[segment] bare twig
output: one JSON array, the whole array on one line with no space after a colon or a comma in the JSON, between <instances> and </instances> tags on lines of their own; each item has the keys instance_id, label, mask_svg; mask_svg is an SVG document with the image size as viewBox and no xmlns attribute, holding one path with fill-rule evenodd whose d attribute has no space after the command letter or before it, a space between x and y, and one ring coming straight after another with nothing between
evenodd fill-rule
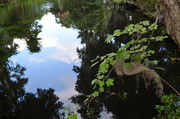
<instances>
[{"instance_id":1,"label":"bare twig","mask_svg":"<svg viewBox=\"0 0 180 119\"><path fill-rule=\"evenodd\" d=\"M180 96L180 93L172 86L166 81L164 79L160 78L160 80L161 80L165 83L171 88Z\"/></svg>"}]
</instances>

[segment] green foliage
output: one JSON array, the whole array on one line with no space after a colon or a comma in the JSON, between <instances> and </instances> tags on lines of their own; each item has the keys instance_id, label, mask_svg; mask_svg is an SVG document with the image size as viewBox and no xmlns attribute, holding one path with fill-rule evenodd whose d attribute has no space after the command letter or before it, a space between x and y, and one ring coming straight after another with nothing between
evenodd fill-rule
<instances>
[{"instance_id":1,"label":"green foliage","mask_svg":"<svg viewBox=\"0 0 180 119\"><path fill-rule=\"evenodd\" d=\"M106 81L106 85L109 86L114 85L113 82L114 80L110 78Z\"/></svg>"},{"instance_id":2,"label":"green foliage","mask_svg":"<svg viewBox=\"0 0 180 119\"><path fill-rule=\"evenodd\" d=\"M164 95L161 99L161 103L162 101L163 105L156 105L156 108L154 109L157 109L158 113L157 117L154 117L154 119L179 119L180 117L180 97L176 95L172 94L168 95Z\"/></svg>"},{"instance_id":3,"label":"green foliage","mask_svg":"<svg viewBox=\"0 0 180 119\"><path fill-rule=\"evenodd\" d=\"M91 95L94 97L98 97L99 96L99 92L97 91L93 91L95 92ZM102 85L103 85L103 84L102 83ZM102 87L102 86L101 85L101 87Z\"/></svg>"},{"instance_id":4,"label":"green foliage","mask_svg":"<svg viewBox=\"0 0 180 119\"><path fill-rule=\"evenodd\" d=\"M66 119L77 119L77 114L74 114L74 111L78 109L79 107L81 107L76 104L72 105L70 104L69 106L64 108L65 113L67 111L67 113L66 113L68 116L68 118ZM74 107L75 107L75 108L74 109Z\"/></svg>"},{"instance_id":5,"label":"green foliage","mask_svg":"<svg viewBox=\"0 0 180 119\"><path fill-rule=\"evenodd\" d=\"M73 115L68 116L68 119L77 119L77 114L73 114Z\"/></svg>"},{"instance_id":6,"label":"green foliage","mask_svg":"<svg viewBox=\"0 0 180 119\"><path fill-rule=\"evenodd\" d=\"M155 67L155 69L157 69L165 71L165 69L161 67Z\"/></svg>"},{"instance_id":7,"label":"green foliage","mask_svg":"<svg viewBox=\"0 0 180 119\"><path fill-rule=\"evenodd\" d=\"M121 4L123 2L128 1L126 0L113 0L113 3L117 4Z\"/></svg>"},{"instance_id":8,"label":"green foliage","mask_svg":"<svg viewBox=\"0 0 180 119\"><path fill-rule=\"evenodd\" d=\"M116 53L111 53L104 55L106 56L97 57L93 60L91 61L95 63L92 64L92 66L99 64L99 70L97 74L97 78L93 80L91 84L94 85L94 89L97 89L99 86L98 91L96 90L92 95L94 98L98 96L99 94L100 93L104 91L105 84L109 87L114 85L113 81L115 80L108 78L111 72L115 62L124 58L124 60L128 61L130 61L125 63L125 67L130 67L135 64L132 64L136 62L137 62L142 65L146 65L149 63L156 65L158 64L158 61L157 60L151 61L146 61L147 57L151 56L156 52L152 50L147 50L147 48L149 44L150 41L154 41L154 42L158 41L162 41L165 38L167 38L167 36L162 36L152 37L153 34L151 34L149 38L146 38L142 37L144 34L149 32L150 33L155 31L153 30L157 30L157 26L155 23L151 25L149 21L142 21L142 22L135 24L131 24L128 26L123 30L115 30L113 35L108 36L106 40L105 41L106 43L110 42L113 38L114 37L119 36L125 34L132 35L136 40L133 39L131 40L126 44L122 47L120 47ZM163 68L158 68L161 69Z\"/></svg>"},{"instance_id":9,"label":"green foliage","mask_svg":"<svg viewBox=\"0 0 180 119\"><path fill-rule=\"evenodd\" d=\"M103 56L98 56L90 62L92 62L91 68L96 65L98 64L99 65L99 69L94 80L92 80L91 85L93 85L94 92L90 95L88 95L86 100L84 102L85 104L90 103L93 99L98 98L99 95L105 91L105 87L109 87L114 85L114 79L110 78L109 76L115 67L115 66L117 62L126 61L124 64L125 68L129 68L136 67L136 65L140 65L145 67L145 66L149 64L149 63L157 65L158 61L157 60L151 61L148 60L148 57L152 56L156 52L152 50L148 50L148 48L150 41L154 41L154 42L158 41L162 41L167 36L162 36L152 37L153 33L157 28L156 21L154 24L150 24L150 22L148 21L142 21L142 22L135 24L131 24L128 26L123 30L115 30L113 35L109 35L105 41L107 43L111 42L113 38L124 34L131 35L133 39L128 42L124 46L120 47L116 53L110 53ZM127 97L127 93L124 92L121 96L123 100ZM142 37L147 33L151 33L151 35L147 38ZM114 92L109 94L113 95L117 95ZM118 97L121 93L119 92Z\"/></svg>"}]
</instances>

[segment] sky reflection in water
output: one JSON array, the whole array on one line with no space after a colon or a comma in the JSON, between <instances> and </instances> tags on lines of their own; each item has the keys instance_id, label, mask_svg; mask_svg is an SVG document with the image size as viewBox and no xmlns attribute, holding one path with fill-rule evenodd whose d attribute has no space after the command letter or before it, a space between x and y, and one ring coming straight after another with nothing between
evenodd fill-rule
<instances>
[{"instance_id":1,"label":"sky reflection in water","mask_svg":"<svg viewBox=\"0 0 180 119\"><path fill-rule=\"evenodd\" d=\"M55 18L55 16L50 13L44 15L39 22L43 27L41 32L38 35L39 38L41 38L40 43L42 47L40 52L32 54L27 50L26 46L26 42L22 39L16 39L13 41L19 45L18 51L20 53L12 57L12 60L27 68L26 73L25 71L25 76L29 78L29 80L26 86L25 87L27 92L36 92L36 89L39 88L46 89L51 88L55 89L55 94L60 97L60 100L64 102L66 106L69 103L68 98L69 98L73 95L77 94L78 93L74 90L76 79L76 75L72 70L73 65L80 65L80 61L74 59L78 59L78 56L76 51L77 47L81 49L84 45L80 44L80 39L77 39L78 33L78 31L72 29L68 29L56 23Z\"/></svg>"}]
</instances>

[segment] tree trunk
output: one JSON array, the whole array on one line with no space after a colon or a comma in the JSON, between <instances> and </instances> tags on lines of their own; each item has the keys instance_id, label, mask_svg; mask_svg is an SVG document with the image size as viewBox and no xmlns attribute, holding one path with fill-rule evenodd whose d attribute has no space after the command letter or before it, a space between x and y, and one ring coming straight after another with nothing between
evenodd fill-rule
<instances>
[{"instance_id":1,"label":"tree trunk","mask_svg":"<svg viewBox=\"0 0 180 119\"><path fill-rule=\"evenodd\" d=\"M172 36L171 37L175 42L178 46L180 49L180 0L158 0L158 3L163 7L164 11L164 21L166 25L166 28L168 35Z\"/></svg>"}]
</instances>

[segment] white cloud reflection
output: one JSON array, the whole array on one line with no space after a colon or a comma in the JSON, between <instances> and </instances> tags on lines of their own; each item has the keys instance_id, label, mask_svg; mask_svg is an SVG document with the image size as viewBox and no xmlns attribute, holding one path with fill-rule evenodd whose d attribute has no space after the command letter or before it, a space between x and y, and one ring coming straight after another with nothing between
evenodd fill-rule
<instances>
[{"instance_id":1,"label":"white cloud reflection","mask_svg":"<svg viewBox=\"0 0 180 119\"><path fill-rule=\"evenodd\" d=\"M78 34L77 31L63 27L59 24L57 24L55 20L55 16L50 13L49 13L43 17L40 21L39 23L43 25L43 27L42 32L38 35L41 39L42 37L41 44L41 45L43 48L52 47L56 48L56 51L48 56L47 57L52 59L54 60L58 60L62 62L68 63L69 64L76 61L77 64L77 60L76 60L78 57L76 51L78 46L79 49L80 48L84 47L80 43L79 39L77 39ZM53 21L54 22L49 22L49 21Z\"/></svg>"},{"instance_id":2,"label":"white cloud reflection","mask_svg":"<svg viewBox=\"0 0 180 119\"><path fill-rule=\"evenodd\" d=\"M60 97L60 100L65 103L63 104L66 106L70 104L69 98L74 95L78 94L78 92L76 92L74 88L75 88L76 76L74 78L73 74L72 69L68 70L66 69L69 68L67 64L74 63L78 66L80 62L81 61L77 60L78 56L76 51L78 46L78 48L82 48L84 46L80 43L80 39L77 39L78 33L76 30L70 29L63 27L55 22L55 16L50 13L49 13L43 17L42 18L38 23L43 25L42 30L43 31L38 34L38 38L42 38L39 42L41 46L41 50L39 53L29 54L27 53L27 49L25 50L26 46L27 48L26 41L23 39L14 39L14 42L19 45L18 51L22 51L24 50L25 52L20 53L21 57L19 57L19 59L23 59L21 63L24 62L24 64L29 64L31 65L26 65L28 74L29 76L29 86L27 87L31 87L36 89L35 84L37 84L39 88L44 88L47 82L49 83L48 87L55 87L55 94ZM52 73L53 75L53 79L59 79L56 83L56 84L52 83L50 83L49 79L52 78ZM52 62L51 60L61 61L59 62ZM53 73L49 71L53 68ZM64 73L68 74L66 75L68 76L61 76L65 74ZM62 84L61 84L57 83L58 81L61 83L62 81ZM37 63L42 64L40 65L36 65ZM60 89L59 87L63 87L63 90L62 88ZM64 71L69 71L68 73ZM59 69L62 67L63 69ZM61 71L63 70L64 72L62 72ZM23 54L24 57L22 57Z\"/></svg>"},{"instance_id":3,"label":"white cloud reflection","mask_svg":"<svg viewBox=\"0 0 180 119\"><path fill-rule=\"evenodd\" d=\"M64 104L65 107L66 105L66 107L70 105L73 105L70 100L68 99L74 95L76 95L79 93L73 88L75 88L75 84L76 80L74 80L74 78L70 76L61 76L59 79L65 87L65 88L64 90L56 91L55 93L60 99ZM78 114L78 116L77 114L78 119L82 119L80 115L80 114L77 113L75 109L75 113ZM66 117L67 119L67 115L65 115ZM73 106L71 107L74 108Z\"/></svg>"},{"instance_id":4,"label":"white cloud reflection","mask_svg":"<svg viewBox=\"0 0 180 119\"><path fill-rule=\"evenodd\" d=\"M51 58L55 60L59 60L63 62L65 62L69 64L72 62L77 62L78 56L76 51L78 46L78 48L82 48L82 45L76 42L67 43L61 42L62 43L58 43L55 47L58 49L55 53L50 56Z\"/></svg>"},{"instance_id":5,"label":"white cloud reflection","mask_svg":"<svg viewBox=\"0 0 180 119\"><path fill-rule=\"evenodd\" d=\"M36 58L30 58L30 61L34 62L39 63L45 62L46 59Z\"/></svg>"},{"instance_id":6,"label":"white cloud reflection","mask_svg":"<svg viewBox=\"0 0 180 119\"><path fill-rule=\"evenodd\" d=\"M77 60L78 58L77 51L76 53L77 47L82 49L83 45L81 44L79 39L77 39L78 33L77 31L63 27L59 24L56 23L54 14L48 13L47 15L43 16L41 20L38 22L43 26L42 29L42 33L41 31L38 35L38 38L41 38L41 40L39 40L39 42L42 48L41 52L40 51L39 56L42 54L47 54L40 57L38 57L38 58L33 55L32 56L29 60L32 65L33 61L35 63L40 63L44 62L49 59L56 60L60 60L58 61L64 62L69 64L73 62L77 64L78 64L81 62ZM24 39L14 39L14 43L18 44L19 46L18 51L22 51L27 47L26 42ZM45 48L51 48L55 49L51 52L46 53L42 53L43 52Z\"/></svg>"},{"instance_id":7,"label":"white cloud reflection","mask_svg":"<svg viewBox=\"0 0 180 119\"><path fill-rule=\"evenodd\" d=\"M57 45L58 38L53 38L48 36L48 34L43 34L45 35L39 34L41 35L37 35L42 39L40 42L41 46L44 48L53 47Z\"/></svg>"},{"instance_id":8,"label":"white cloud reflection","mask_svg":"<svg viewBox=\"0 0 180 119\"><path fill-rule=\"evenodd\" d=\"M71 103L70 100L67 100L72 96L78 94L78 93L79 92L75 91L74 87L75 89L75 84L76 80L74 80L74 78L70 76L61 76L59 79L65 87L65 89L64 90L56 91L55 94L59 97L61 98L59 99L63 101L65 106L67 106Z\"/></svg>"},{"instance_id":9,"label":"white cloud reflection","mask_svg":"<svg viewBox=\"0 0 180 119\"><path fill-rule=\"evenodd\" d=\"M23 51L27 46L26 41L22 39L14 39L13 43L14 42L16 45L17 43L19 47L18 47L17 51Z\"/></svg>"}]
</instances>

